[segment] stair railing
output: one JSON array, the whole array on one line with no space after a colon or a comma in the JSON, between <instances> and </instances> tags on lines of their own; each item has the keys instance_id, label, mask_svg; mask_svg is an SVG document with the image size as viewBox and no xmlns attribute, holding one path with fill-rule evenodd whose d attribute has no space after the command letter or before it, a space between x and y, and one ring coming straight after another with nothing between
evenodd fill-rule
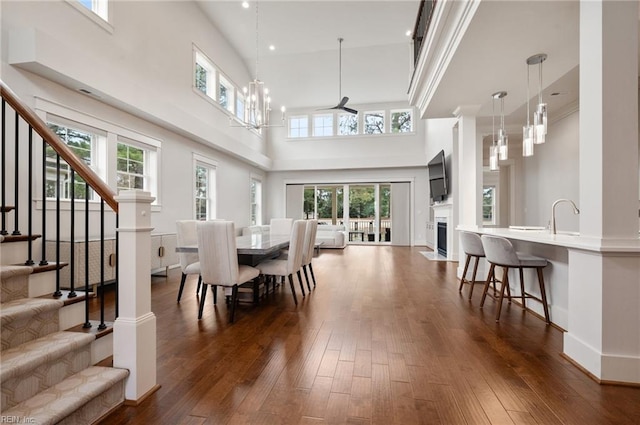
<instances>
[{"instance_id":1,"label":"stair railing","mask_svg":"<svg viewBox=\"0 0 640 425\"><path fill-rule=\"evenodd\" d=\"M56 269L56 289L52 296L58 298L63 296L60 270L63 265L60 260L61 249L61 189L63 185L61 179L61 160L67 163L71 174L70 207L69 266L70 274L68 298L76 297L76 262L84 261L85 322L83 327L88 328L92 326L89 318L90 312L89 249L90 215L89 198L91 189L100 199L100 252L101 258L99 268L100 322L98 326L99 331L106 328L104 307L105 285L104 257L105 247L105 202L115 214L116 228L118 224L118 204L113 190L49 128L47 124L12 91L4 82L0 80L0 92L2 99L1 150L2 169L0 173L1 183L0 195L2 216L0 234L4 236L6 242L10 239L27 242L27 257L23 264L46 270ZM41 235L33 234L33 226L35 205L33 193L34 157L34 130L42 139L42 184ZM55 153L55 211L55 242L48 244L46 240L47 234L47 203L52 201L47 195L47 148L51 148ZM81 213L76 216L76 201L83 201L75 197L76 173L84 182L84 241L75 241L76 220L83 220ZM27 156L26 170L24 170L22 152L24 141L20 134L21 120L28 125L26 146ZM7 111L7 104L14 112L14 139L12 144L7 134L8 117L11 117L11 111ZM41 258L36 267L33 257L33 242L38 239L41 244ZM116 295L114 321L117 316L117 267L118 235L114 228L116 239L116 277L115 281ZM75 258L75 245L84 242L85 254L84 258ZM47 246L55 251L55 263L50 263L47 257ZM21 195L20 186L25 181L28 186L26 202ZM13 214L13 229L9 235L7 220L7 214ZM13 168L13 190L9 185L7 173ZM21 228L21 220L26 220L27 234L23 235ZM13 145L13 161L11 162L7 151ZM22 213L22 208L26 208L26 215ZM13 191L13 201L9 199Z\"/></svg>"}]
</instances>

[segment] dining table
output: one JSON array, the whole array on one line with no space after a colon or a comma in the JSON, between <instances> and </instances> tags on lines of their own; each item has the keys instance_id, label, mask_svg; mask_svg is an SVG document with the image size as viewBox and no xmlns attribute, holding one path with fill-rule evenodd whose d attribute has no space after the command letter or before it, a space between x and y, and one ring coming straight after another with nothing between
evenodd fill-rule
<instances>
[{"instance_id":1,"label":"dining table","mask_svg":"<svg viewBox=\"0 0 640 425\"><path fill-rule=\"evenodd\" d=\"M251 235L236 236L236 245L238 256L238 260L239 264L254 266L263 260L277 257L280 253L280 250L289 247L289 235L253 234ZM176 246L176 252L181 253L198 253L198 248L197 244L192 245Z\"/></svg>"}]
</instances>

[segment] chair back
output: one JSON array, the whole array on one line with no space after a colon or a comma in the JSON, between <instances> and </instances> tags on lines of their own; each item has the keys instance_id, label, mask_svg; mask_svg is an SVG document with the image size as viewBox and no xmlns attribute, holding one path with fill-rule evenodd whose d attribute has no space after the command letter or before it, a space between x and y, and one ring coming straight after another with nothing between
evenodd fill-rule
<instances>
[{"instance_id":1,"label":"chair back","mask_svg":"<svg viewBox=\"0 0 640 425\"><path fill-rule=\"evenodd\" d=\"M198 254L200 259L201 273L203 283L214 285L231 286L238 283L239 270L236 243L236 237L234 223L229 221L208 221L198 223L197 229L198 245Z\"/></svg>"},{"instance_id":2,"label":"chair back","mask_svg":"<svg viewBox=\"0 0 640 425\"><path fill-rule=\"evenodd\" d=\"M508 239L502 237L491 235L482 235L481 239L485 254L487 260L492 263L503 266L512 267L520 267L520 261L512 244Z\"/></svg>"},{"instance_id":3,"label":"chair back","mask_svg":"<svg viewBox=\"0 0 640 425\"><path fill-rule=\"evenodd\" d=\"M307 265L311 263L313 256L314 247L316 238L318 225L318 221L314 219L310 220L306 220L307 222L305 234L304 248L303 251L302 265Z\"/></svg>"},{"instance_id":4,"label":"chair back","mask_svg":"<svg viewBox=\"0 0 640 425\"><path fill-rule=\"evenodd\" d=\"M466 253L464 254L480 257L484 257L485 255L481 238L478 234L471 232L464 231L460 231L460 239L463 251Z\"/></svg>"},{"instance_id":5,"label":"chair back","mask_svg":"<svg viewBox=\"0 0 640 425\"><path fill-rule=\"evenodd\" d=\"M196 245L198 243L196 227L198 220L181 220L176 222L177 238L177 245L180 246ZM188 266L199 261L199 257L197 253L178 253L181 268L183 272L187 266Z\"/></svg>"},{"instance_id":6,"label":"chair back","mask_svg":"<svg viewBox=\"0 0 640 425\"><path fill-rule=\"evenodd\" d=\"M302 266L302 261L305 242L305 236L307 224L307 220L296 220L293 224L290 241L288 258L287 259L287 275L299 271Z\"/></svg>"},{"instance_id":7,"label":"chair back","mask_svg":"<svg viewBox=\"0 0 640 425\"><path fill-rule=\"evenodd\" d=\"M292 229L293 219L289 218L274 218L270 220L270 234L273 235L286 236L290 236Z\"/></svg>"}]
</instances>

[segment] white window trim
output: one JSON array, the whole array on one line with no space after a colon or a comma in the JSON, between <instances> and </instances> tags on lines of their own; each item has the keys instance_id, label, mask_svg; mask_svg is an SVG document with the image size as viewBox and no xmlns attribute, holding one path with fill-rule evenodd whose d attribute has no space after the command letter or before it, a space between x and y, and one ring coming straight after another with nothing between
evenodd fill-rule
<instances>
[{"instance_id":1,"label":"white window trim","mask_svg":"<svg viewBox=\"0 0 640 425\"><path fill-rule=\"evenodd\" d=\"M194 152L192 161L193 165L192 182L192 193L195 194L196 186L195 170L197 166L204 166L214 171L215 175L213 183L213 197L210 192L208 194L210 201L208 207L208 214L207 219L213 219L217 218L217 202L218 186L217 182L218 180L217 175L218 161L214 159L195 153ZM192 205L192 217L196 218L195 201L195 196Z\"/></svg>"},{"instance_id":2,"label":"white window trim","mask_svg":"<svg viewBox=\"0 0 640 425\"><path fill-rule=\"evenodd\" d=\"M303 115L292 115L288 117L287 124L287 130L288 138L295 139L305 139L310 137L310 121L309 116L310 115L307 114ZM291 136L291 128L292 130L291 124L294 119L297 120L306 119L307 125L306 127L307 131L307 136Z\"/></svg>"},{"instance_id":3,"label":"white window trim","mask_svg":"<svg viewBox=\"0 0 640 425\"><path fill-rule=\"evenodd\" d=\"M36 112L44 121L51 120L62 124L69 122L71 127L80 127L96 133L106 135L106 145L97 147L99 168L105 170L103 175L98 173L109 187L116 191L116 179L117 143L119 138L123 138L124 143L134 145L154 153L152 163L155 170L150 180L152 190L151 194L156 198L151 207L151 212L161 211L161 161L162 155L161 140L143 134L136 131L113 123L40 97L35 96L34 108ZM40 185L42 175L36 177L36 185ZM53 209L56 207L47 201L47 209ZM37 187L35 193L42 193L42 187ZM42 200L38 200L37 208L42 208ZM92 201L94 203L99 204L98 200ZM62 199L61 202L71 202ZM37 174L42 172L38 170Z\"/></svg>"},{"instance_id":4,"label":"white window trim","mask_svg":"<svg viewBox=\"0 0 640 425\"><path fill-rule=\"evenodd\" d=\"M386 110L370 110L362 113L362 130L361 134L367 135L386 134L390 133L388 123ZM382 115L383 125L383 131L380 133L366 133L366 115Z\"/></svg>"},{"instance_id":5,"label":"white window trim","mask_svg":"<svg viewBox=\"0 0 640 425\"><path fill-rule=\"evenodd\" d=\"M263 176L256 175L252 173L250 175L249 188L251 188L252 181L256 181L260 183L260 192L257 196L257 205L259 205L258 211L258 215L255 225L262 225L264 216L263 205L264 207L263 200L263 187L264 185L263 180ZM250 208L249 215L249 222L251 225L251 208L253 204L251 198L251 190L249 193Z\"/></svg>"},{"instance_id":6,"label":"white window trim","mask_svg":"<svg viewBox=\"0 0 640 425\"><path fill-rule=\"evenodd\" d=\"M65 0L66 3L84 15L110 34L114 33L114 27L112 24L113 20L112 5L108 3L112 0L103 0L106 4L106 17L94 12L83 5L77 0Z\"/></svg>"},{"instance_id":7,"label":"white window trim","mask_svg":"<svg viewBox=\"0 0 640 425\"><path fill-rule=\"evenodd\" d=\"M214 105L218 103L218 70L213 61L196 46L194 44L193 46L192 89L198 94L206 99L213 100ZM209 74L211 74L211 80L207 82L207 92L205 93L196 87L196 82L195 77L197 64L206 69Z\"/></svg>"},{"instance_id":8,"label":"white window trim","mask_svg":"<svg viewBox=\"0 0 640 425\"><path fill-rule=\"evenodd\" d=\"M409 108L399 108L397 109L393 109L389 110L389 133L394 134L409 134L414 133L414 117L415 115L413 109ZM406 132L398 132L394 133L392 127L392 115L395 113L402 113L405 112L409 112L411 117L410 124L411 122L410 130Z\"/></svg>"},{"instance_id":9,"label":"white window trim","mask_svg":"<svg viewBox=\"0 0 640 425\"><path fill-rule=\"evenodd\" d=\"M311 117L312 129L311 134L312 132L312 137L318 138L322 138L333 137L335 136L335 114L331 113L321 113L319 114L313 114ZM316 118L325 118L330 116L331 120L331 134L327 135L316 135ZM328 127L323 126L319 128L324 129Z\"/></svg>"}]
</instances>

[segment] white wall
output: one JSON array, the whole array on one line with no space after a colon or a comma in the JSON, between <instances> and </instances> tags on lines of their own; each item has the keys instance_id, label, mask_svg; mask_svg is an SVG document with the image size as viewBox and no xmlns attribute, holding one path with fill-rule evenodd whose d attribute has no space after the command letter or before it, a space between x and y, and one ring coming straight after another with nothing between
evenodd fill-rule
<instances>
[{"instance_id":1,"label":"white wall","mask_svg":"<svg viewBox=\"0 0 640 425\"><path fill-rule=\"evenodd\" d=\"M266 201L266 221L273 217L284 217L286 209L286 183L320 184L329 183L377 183L407 181L413 181L413 209L411 213L413 220L411 227L414 245L426 245L426 224L428 216L428 183L426 165L421 167L354 170L330 170L270 172L267 177L267 191L269 195Z\"/></svg>"},{"instance_id":2,"label":"white wall","mask_svg":"<svg viewBox=\"0 0 640 425\"><path fill-rule=\"evenodd\" d=\"M550 219L551 207L554 201L561 198L572 199L580 208L579 189L579 112L574 112L549 126L545 144L535 146L533 157L523 158L522 163L523 171L524 205L519 206L524 212L524 223L514 223L524 225L547 226ZM573 214L572 206L565 204L559 204L556 209L556 222L560 231L579 231L579 217Z\"/></svg>"}]
</instances>

